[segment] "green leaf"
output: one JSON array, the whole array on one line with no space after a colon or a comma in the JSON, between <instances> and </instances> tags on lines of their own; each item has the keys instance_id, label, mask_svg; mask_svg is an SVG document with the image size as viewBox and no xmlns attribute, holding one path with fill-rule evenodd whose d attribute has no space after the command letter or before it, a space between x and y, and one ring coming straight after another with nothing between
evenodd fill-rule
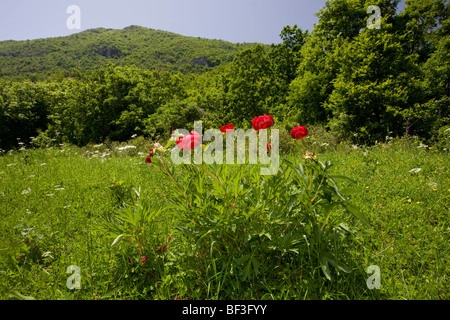
<instances>
[{"instance_id":1,"label":"green leaf","mask_svg":"<svg viewBox=\"0 0 450 320\"><path fill-rule=\"evenodd\" d=\"M319 259L319 260L322 270L324 273L327 279L331 281L331 273L330 268L329 268L327 259L323 256L322 255Z\"/></svg>"},{"instance_id":2,"label":"green leaf","mask_svg":"<svg viewBox=\"0 0 450 320\"><path fill-rule=\"evenodd\" d=\"M350 273L351 271L350 269L346 268L346 266L341 263L337 261L336 257L330 252L325 252L324 255L325 259L335 267L335 268L340 270L346 273Z\"/></svg>"},{"instance_id":3,"label":"green leaf","mask_svg":"<svg viewBox=\"0 0 450 320\"><path fill-rule=\"evenodd\" d=\"M346 210L357 218L362 222L368 227L370 228L371 226L370 222L366 219L364 215L361 213L357 207L349 203L342 203L342 204Z\"/></svg>"},{"instance_id":4,"label":"green leaf","mask_svg":"<svg viewBox=\"0 0 450 320\"><path fill-rule=\"evenodd\" d=\"M13 291L13 292L9 294L10 298L18 300L35 300L35 298L31 296L25 296L21 294L17 291Z\"/></svg>"},{"instance_id":5,"label":"green leaf","mask_svg":"<svg viewBox=\"0 0 450 320\"><path fill-rule=\"evenodd\" d=\"M335 180L346 180L352 183L352 184L356 184L356 181L348 177L340 175L333 175L331 177L331 175L327 177Z\"/></svg>"}]
</instances>

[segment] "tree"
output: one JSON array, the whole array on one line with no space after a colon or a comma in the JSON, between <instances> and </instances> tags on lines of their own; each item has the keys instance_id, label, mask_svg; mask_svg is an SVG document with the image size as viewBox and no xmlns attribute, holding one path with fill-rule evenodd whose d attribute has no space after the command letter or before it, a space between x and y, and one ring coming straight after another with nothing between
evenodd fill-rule
<instances>
[{"instance_id":1,"label":"tree","mask_svg":"<svg viewBox=\"0 0 450 320\"><path fill-rule=\"evenodd\" d=\"M224 106L224 123L234 121L238 125L248 124L249 119L266 113L277 104L276 98L280 85L273 73L268 56L267 51L262 45L258 45L254 48L245 50L237 55L223 79L223 86L226 102Z\"/></svg>"},{"instance_id":2,"label":"tree","mask_svg":"<svg viewBox=\"0 0 450 320\"><path fill-rule=\"evenodd\" d=\"M424 96L420 81L421 74L419 66L409 57L398 37L387 30L365 30L349 44L340 50L339 56L341 68L339 74L333 82L335 88L324 106L331 111L333 116L329 123L331 128L342 136L361 142L370 142L383 139L390 132L399 135L404 133L405 118L417 116L419 104L424 101Z\"/></svg>"}]
</instances>

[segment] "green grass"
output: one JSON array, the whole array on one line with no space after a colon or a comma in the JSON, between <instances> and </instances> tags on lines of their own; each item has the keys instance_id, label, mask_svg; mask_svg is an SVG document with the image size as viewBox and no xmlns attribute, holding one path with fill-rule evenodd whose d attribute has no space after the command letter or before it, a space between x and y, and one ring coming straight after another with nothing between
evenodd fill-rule
<instances>
[{"instance_id":1,"label":"green grass","mask_svg":"<svg viewBox=\"0 0 450 320\"><path fill-rule=\"evenodd\" d=\"M354 147L344 143L325 146L312 135L307 142L308 149L316 152L319 160L329 160L334 164L333 173L345 175L357 181L358 193L352 195L352 200L370 220L373 228L367 228L357 221L346 217L346 223L357 232L351 239L339 245L346 250L342 257L353 272L335 274L330 282L305 255L287 255L282 264L270 266L270 258L265 262L272 270L247 281L242 281L237 270L225 272L228 258L196 254L195 247L175 229L178 214L169 209L170 182L153 166L143 162L150 144L140 140L135 141L138 148L118 151L116 144L78 148L66 145L47 149L14 151L0 157L0 299L20 298L19 294L37 299L336 299L449 299L449 225L450 189L448 152L419 147L416 141L396 140L370 147ZM142 258L133 247L123 241L111 247L112 239L98 227L104 218L113 216L125 203L136 201L133 188L140 188L142 199L148 199L149 209L164 208L152 232L161 245L170 235L171 241L166 252L151 254L151 263L141 263ZM69 275L65 272L70 265L78 265L81 271L81 290L69 290L65 284ZM366 281L369 276L365 271L369 265L378 265L381 271L381 289L368 290ZM285 156L290 160L298 159L299 155L292 153ZM415 168L421 168L419 172L409 172Z\"/></svg>"}]
</instances>

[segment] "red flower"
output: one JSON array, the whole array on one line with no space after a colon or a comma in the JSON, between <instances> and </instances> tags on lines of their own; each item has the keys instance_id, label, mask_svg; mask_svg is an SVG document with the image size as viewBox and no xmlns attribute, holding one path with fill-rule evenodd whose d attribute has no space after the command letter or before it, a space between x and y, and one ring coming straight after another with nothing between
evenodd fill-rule
<instances>
[{"instance_id":1,"label":"red flower","mask_svg":"<svg viewBox=\"0 0 450 320\"><path fill-rule=\"evenodd\" d=\"M233 130L234 128L233 124L231 122L230 124L222 126L220 129L220 130L222 133L226 133L228 129L229 130Z\"/></svg>"},{"instance_id":2,"label":"red flower","mask_svg":"<svg viewBox=\"0 0 450 320\"><path fill-rule=\"evenodd\" d=\"M157 250L158 254L159 253L166 250L167 248L167 244L164 245Z\"/></svg>"},{"instance_id":3,"label":"red flower","mask_svg":"<svg viewBox=\"0 0 450 320\"><path fill-rule=\"evenodd\" d=\"M193 131L188 135L186 135L177 140L176 141L176 142L178 146L181 150L190 150L201 144L202 140L202 138L200 134L195 131Z\"/></svg>"},{"instance_id":4,"label":"red flower","mask_svg":"<svg viewBox=\"0 0 450 320\"><path fill-rule=\"evenodd\" d=\"M141 261L143 264L147 259L147 257L144 256Z\"/></svg>"},{"instance_id":5,"label":"red flower","mask_svg":"<svg viewBox=\"0 0 450 320\"><path fill-rule=\"evenodd\" d=\"M258 131L262 129L270 128L274 124L274 120L271 115L267 115L263 116L255 117L252 122L253 129Z\"/></svg>"},{"instance_id":6,"label":"red flower","mask_svg":"<svg viewBox=\"0 0 450 320\"><path fill-rule=\"evenodd\" d=\"M149 150L149 156L147 156L145 162L148 163L152 163L152 160L151 159L154 155L154 149L150 149L152 150Z\"/></svg>"},{"instance_id":7,"label":"red flower","mask_svg":"<svg viewBox=\"0 0 450 320\"><path fill-rule=\"evenodd\" d=\"M298 127L294 127L291 132L291 137L294 139L300 139L308 135L308 131L306 127L302 126L296 126Z\"/></svg>"},{"instance_id":8,"label":"red flower","mask_svg":"<svg viewBox=\"0 0 450 320\"><path fill-rule=\"evenodd\" d=\"M168 240L169 243L171 241L171 237L169 237Z\"/></svg>"}]
</instances>

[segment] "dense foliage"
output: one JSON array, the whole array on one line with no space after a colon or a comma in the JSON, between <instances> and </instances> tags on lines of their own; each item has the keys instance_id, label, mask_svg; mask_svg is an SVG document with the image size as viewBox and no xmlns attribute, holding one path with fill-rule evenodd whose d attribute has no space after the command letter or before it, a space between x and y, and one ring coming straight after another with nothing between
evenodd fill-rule
<instances>
[{"instance_id":1,"label":"dense foliage","mask_svg":"<svg viewBox=\"0 0 450 320\"><path fill-rule=\"evenodd\" d=\"M167 138L172 130L179 128L191 129L195 120L202 120L205 127L217 127L232 122L238 127L248 127L246 120L262 114L277 114L277 126L290 131L296 124L322 124L342 138L348 138L358 143L369 143L390 136L417 135L429 141L443 139L449 127L449 45L449 3L443 0L409 0L403 12L397 13L398 0L332 0L318 14L319 22L311 33L289 25L281 31L282 43L270 46L258 45L234 45L222 41L190 38L133 26L120 31L97 29L62 38L44 39L26 42L0 42L0 69L3 76L22 75L30 80L0 80L0 148L9 148L33 141L37 145L66 142L83 145L111 140L124 141L134 135L144 135L154 140ZM380 6L382 19L380 29L368 29L368 5ZM32 82L46 73L46 80Z\"/></svg>"},{"instance_id":2,"label":"dense foliage","mask_svg":"<svg viewBox=\"0 0 450 320\"><path fill-rule=\"evenodd\" d=\"M207 71L222 63L231 62L237 52L255 45L246 43L236 44L224 41L182 36L174 33L137 26L130 26L120 30L100 28L92 29L69 36L22 41L6 41L0 42L0 77L16 80L23 79L42 80L48 78L58 78L72 75L71 69L74 68L83 72L105 66L110 62L120 66L135 65L143 69L178 71L185 73Z\"/></svg>"}]
</instances>

